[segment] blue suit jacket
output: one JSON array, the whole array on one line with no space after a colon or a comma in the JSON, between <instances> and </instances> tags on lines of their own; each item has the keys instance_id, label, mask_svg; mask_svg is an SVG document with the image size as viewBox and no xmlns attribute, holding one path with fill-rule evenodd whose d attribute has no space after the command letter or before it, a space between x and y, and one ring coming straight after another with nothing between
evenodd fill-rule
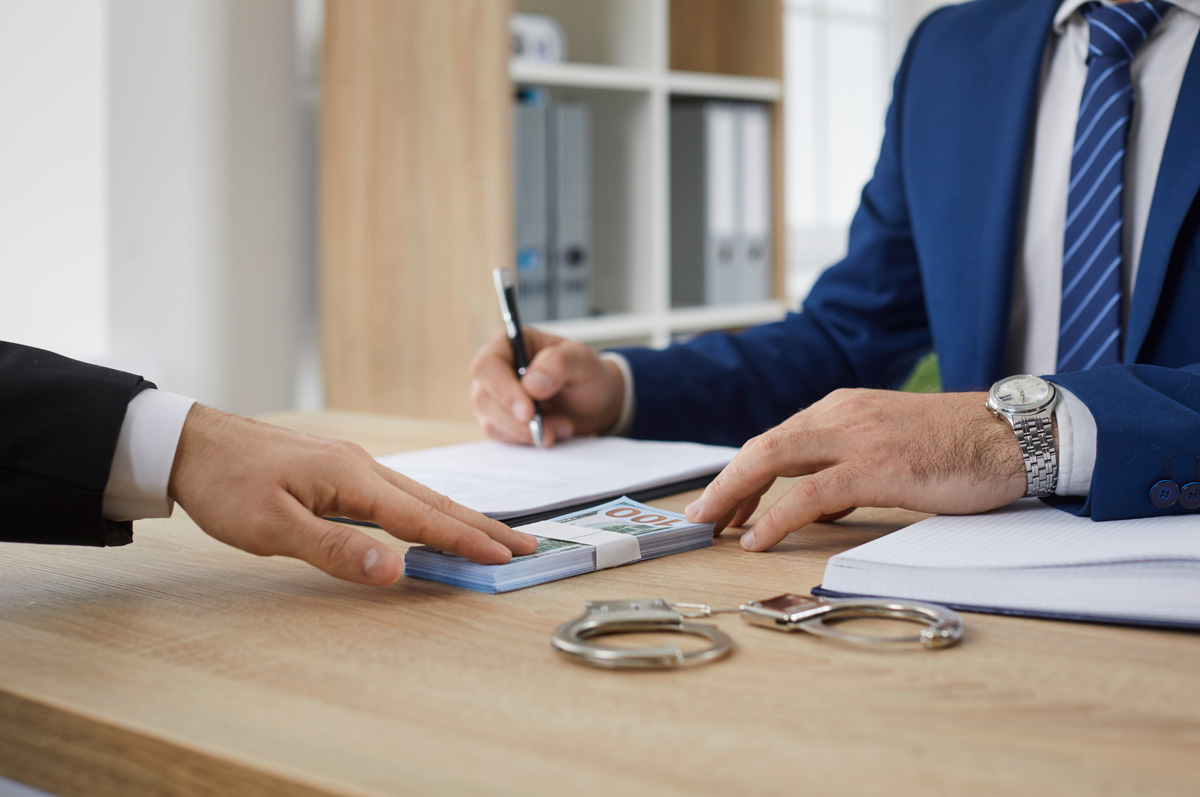
<instances>
[{"instance_id":1,"label":"blue suit jacket","mask_svg":"<svg viewBox=\"0 0 1200 797\"><path fill-rule=\"evenodd\" d=\"M634 436L738 444L776 424L838 387L899 387L921 355L936 350L945 391L982 390L1005 374L1010 308L1026 170L1031 151L1043 55L1059 0L979 0L935 11L914 33L897 75L880 157L851 226L847 257L824 273L797 314L737 335L707 335L663 351L625 350L637 389ZM1088 502L1065 502L1064 507L1100 519L1180 513L1179 506L1159 510L1149 502L1150 485L1168 475L1180 484L1200 480L1200 397L1200 61L1199 45L1186 70L1153 196L1120 365L1052 377L1084 400L1098 422L1097 461Z\"/></svg>"}]
</instances>

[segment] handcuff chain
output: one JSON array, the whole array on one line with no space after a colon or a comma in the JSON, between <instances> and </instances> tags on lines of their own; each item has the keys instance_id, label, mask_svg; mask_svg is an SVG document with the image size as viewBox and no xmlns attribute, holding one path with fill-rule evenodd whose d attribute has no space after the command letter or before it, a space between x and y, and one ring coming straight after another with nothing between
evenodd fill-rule
<instances>
[{"instance_id":1,"label":"handcuff chain","mask_svg":"<svg viewBox=\"0 0 1200 797\"><path fill-rule=\"evenodd\" d=\"M693 619L709 617L715 614L729 613L734 614L739 614L745 610L746 606L741 606L734 608L723 608L715 609L706 604L692 603L669 603L669 605L683 617L687 619ZM684 610L694 610L690 612Z\"/></svg>"}]
</instances>

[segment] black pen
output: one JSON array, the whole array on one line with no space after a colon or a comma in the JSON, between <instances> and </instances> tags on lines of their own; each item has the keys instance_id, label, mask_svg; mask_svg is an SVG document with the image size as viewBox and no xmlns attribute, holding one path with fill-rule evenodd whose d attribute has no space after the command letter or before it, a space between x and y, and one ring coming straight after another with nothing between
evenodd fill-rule
<instances>
[{"instance_id":1,"label":"black pen","mask_svg":"<svg viewBox=\"0 0 1200 797\"><path fill-rule=\"evenodd\" d=\"M493 273L495 286L507 335L511 348L515 370L519 378L523 377L528 369L529 360L521 326L517 302L516 290L508 269L494 268ZM543 418L539 404L534 400L534 413L529 422L529 427L534 444L540 448L545 446Z\"/></svg>"}]
</instances>

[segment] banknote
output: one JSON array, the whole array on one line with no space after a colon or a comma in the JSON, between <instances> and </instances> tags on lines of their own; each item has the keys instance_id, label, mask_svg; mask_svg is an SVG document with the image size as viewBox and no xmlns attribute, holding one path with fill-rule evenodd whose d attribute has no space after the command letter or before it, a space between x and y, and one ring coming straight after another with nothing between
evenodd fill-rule
<instances>
[{"instance_id":1,"label":"banknote","mask_svg":"<svg viewBox=\"0 0 1200 797\"><path fill-rule=\"evenodd\" d=\"M405 575L440 581L487 592L501 592L593 571L595 567L594 548L581 543L541 537L535 553L518 557L503 565L478 565L455 555L426 546L411 547L405 557ZM640 561L711 545L713 524L693 524L682 515L648 506L624 496L594 507L573 512L553 519L554 523L636 536L638 540L641 554Z\"/></svg>"}]
</instances>

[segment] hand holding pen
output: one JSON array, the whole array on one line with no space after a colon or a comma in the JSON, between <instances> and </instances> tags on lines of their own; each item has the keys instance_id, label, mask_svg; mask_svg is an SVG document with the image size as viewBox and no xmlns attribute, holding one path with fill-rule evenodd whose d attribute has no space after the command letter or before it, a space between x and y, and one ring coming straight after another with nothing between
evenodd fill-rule
<instances>
[{"instance_id":1,"label":"hand holding pen","mask_svg":"<svg viewBox=\"0 0 1200 797\"><path fill-rule=\"evenodd\" d=\"M493 270L493 278L502 315L506 334L510 344L514 368L519 379L523 378L528 371L529 359L520 320L515 286L508 270L498 268ZM541 448L545 446L544 422L541 408L535 399L533 417L527 422L535 446Z\"/></svg>"},{"instance_id":2,"label":"hand holding pen","mask_svg":"<svg viewBox=\"0 0 1200 797\"><path fill-rule=\"evenodd\" d=\"M574 437L608 433L615 426L624 400L624 377L617 366L585 345L520 325L512 273L499 269L493 274L506 325L482 345L470 363L472 407L482 429L489 437L506 442L522 444L537 443L540 431L542 444L548 447Z\"/></svg>"}]
</instances>

